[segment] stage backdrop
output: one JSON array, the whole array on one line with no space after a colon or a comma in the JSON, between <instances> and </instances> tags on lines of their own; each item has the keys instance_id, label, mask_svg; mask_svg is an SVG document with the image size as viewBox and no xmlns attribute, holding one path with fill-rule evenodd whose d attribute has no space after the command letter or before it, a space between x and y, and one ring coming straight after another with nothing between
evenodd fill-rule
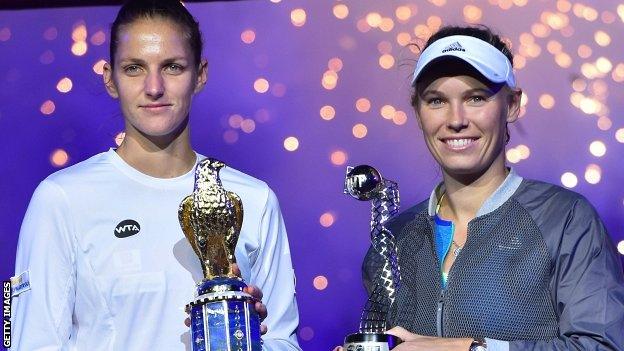
<instances>
[{"instance_id":1,"label":"stage backdrop","mask_svg":"<svg viewBox=\"0 0 624 351\"><path fill-rule=\"evenodd\" d=\"M360 278L360 266L369 241L369 205L342 195L345 166L366 163L378 167L384 176L399 182L404 209L427 197L441 174L425 147L409 103L409 81L417 46L442 24L485 23L506 36L514 49L518 83L524 89L522 118L512 126L507 159L521 175L563 185L586 196L596 206L620 252L624 254L624 88L624 5L611 1L591 1L592 7L569 1L488 0L470 1L393 1L267 0L226 3L187 4L201 24L210 71L207 88L195 99L191 117L193 142L198 152L220 158L232 166L267 181L278 195L287 225L297 281L297 295L301 317L299 340L305 350L326 350L340 342L345 334L356 330L365 295ZM20 224L33 190L48 174L115 146L121 140L123 125L117 102L107 96L101 81L102 62L108 58L108 29L116 12L116 7L0 11L0 236L0 275L4 280L11 275Z\"/></svg>"}]
</instances>

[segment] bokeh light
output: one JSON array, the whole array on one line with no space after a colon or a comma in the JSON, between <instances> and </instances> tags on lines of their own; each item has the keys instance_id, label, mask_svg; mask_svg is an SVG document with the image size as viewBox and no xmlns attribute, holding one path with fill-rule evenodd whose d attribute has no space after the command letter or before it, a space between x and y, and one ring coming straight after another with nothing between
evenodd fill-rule
<instances>
[{"instance_id":1,"label":"bokeh light","mask_svg":"<svg viewBox=\"0 0 624 351\"><path fill-rule=\"evenodd\" d=\"M286 92L287 89L285 85L281 83L276 83L272 85L271 90L271 94L276 97L280 97L280 98L285 96Z\"/></svg>"},{"instance_id":2,"label":"bokeh light","mask_svg":"<svg viewBox=\"0 0 624 351\"><path fill-rule=\"evenodd\" d=\"M578 183L578 179L576 175L574 173L570 172L564 172L561 177L561 181L562 185L568 188L575 188Z\"/></svg>"},{"instance_id":3,"label":"bokeh light","mask_svg":"<svg viewBox=\"0 0 624 351\"><path fill-rule=\"evenodd\" d=\"M320 115L322 119L327 120L332 120L335 116L335 110L333 106L329 105L324 105L326 106L321 107L320 111Z\"/></svg>"},{"instance_id":4,"label":"bokeh light","mask_svg":"<svg viewBox=\"0 0 624 351\"><path fill-rule=\"evenodd\" d=\"M553 96L549 94L542 94L539 98L539 104L545 109L551 109L553 108L555 104L555 100Z\"/></svg>"},{"instance_id":5,"label":"bokeh light","mask_svg":"<svg viewBox=\"0 0 624 351\"><path fill-rule=\"evenodd\" d=\"M407 22L405 21L409 20L412 15L412 11L409 6L402 5L404 6L399 6L395 11L395 15L398 20L402 22Z\"/></svg>"},{"instance_id":6,"label":"bokeh light","mask_svg":"<svg viewBox=\"0 0 624 351\"><path fill-rule=\"evenodd\" d=\"M49 27L44 31L43 36L43 38L48 41L51 41L56 39L58 35L58 31L56 27Z\"/></svg>"},{"instance_id":7,"label":"bokeh light","mask_svg":"<svg viewBox=\"0 0 624 351\"><path fill-rule=\"evenodd\" d=\"M106 34L103 30L99 30L91 36L90 40L91 44L96 45L94 46L99 46L105 43L106 41Z\"/></svg>"},{"instance_id":8,"label":"bokeh light","mask_svg":"<svg viewBox=\"0 0 624 351\"><path fill-rule=\"evenodd\" d=\"M333 71L335 72L339 72L343 67L343 63L341 59L337 57L333 57L335 58L331 58L328 62L328 69Z\"/></svg>"},{"instance_id":9,"label":"bokeh light","mask_svg":"<svg viewBox=\"0 0 624 351\"><path fill-rule=\"evenodd\" d=\"M394 115L392 118L393 123L397 125L402 125L406 123L408 119L408 117L406 113L402 111L398 110L399 111L395 111Z\"/></svg>"},{"instance_id":10,"label":"bokeh light","mask_svg":"<svg viewBox=\"0 0 624 351\"><path fill-rule=\"evenodd\" d=\"M88 47L87 48L87 43L83 41L79 41L72 44L71 51L74 55L78 56L82 56L86 54Z\"/></svg>"},{"instance_id":11,"label":"bokeh light","mask_svg":"<svg viewBox=\"0 0 624 351\"><path fill-rule=\"evenodd\" d=\"M516 148L511 148L506 151L506 158L508 162L513 163L518 163L521 159L520 154Z\"/></svg>"},{"instance_id":12,"label":"bokeh light","mask_svg":"<svg viewBox=\"0 0 624 351\"><path fill-rule=\"evenodd\" d=\"M349 14L349 10L346 4L336 4L333 8L333 13L336 18L341 19L345 19Z\"/></svg>"},{"instance_id":13,"label":"bokeh light","mask_svg":"<svg viewBox=\"0 0 624 351\"><path fill-rule=\"evenodd\" d=\"M406 32L402 32L398 34L397 35L396 40L399 45L404 46L408 45L411 41L412 39L410 34Z\"/></svg>"},{"instance_id":14,"label":"bokeh light","mask_svg":"<svg viewBox=\"0 0 624 351\"><path fill-rule=\"evenodd\" d=\"M379 26L380 25L382 21L382 17L379 13L375 12L372 12L367 14L366 19L365 19L367 24L371 27L375 28Z\"/></svg>"},{"instance_id":15,"label":"bokeh light","mask_svg":"<svg viewBox=\"0 0 624 351\"><path fill-rule=\"evenodd\" d=\"M391 32L394 27L394 21L390 18L382 18L382 20L379 26L379 30L380 29L384 32Z\"/></svg>"},{"instance_id":16,"label":"bokeh light","mask_svg":"<svg viewBox=\"0 0 624 351\"><path fill-rule=\"evenodd\" d=\"M319 221L320 225L326 228L327 228L333 225L335 221L335 219L334 215L330 212L325 212L320 216Z\"/></svg>"},{"instance_id":17,"label":"bokeh light","mask_svg":"<svg viewBox=\"0 0 624 351\"><path fill-rule=\"evenodd\" d=\"M303 26L306 22L307 15L305 10L303 9L299 8L291 11L291 22L294 26L299 27Z\"/></svg>"},{"instance_id":18,"label":"bokeh light","mask_svg":"<svg viewBox=\"0 0 624 351\"><path fill-rule=\"evenodd\" d=\"M615 133L615 138L618 142L623 143L624 143L624 128L619 128Z\"/></svg>"},{"instance_id":19,"label":"bokeh light","mask_svg":"<svg viewBox=\"0 0 624 351\"><path fill-rule=\"evenodd\" d=\"M467 5L463 8L463 12L464 20L468 23L478 23L482 18L482 14L483 16L482 10L478 7L474 5Z\"/></svg>"},{"instance_id":20,"label":"bokeh light","mask_svg":"<svg viewBox=\"0 0 624 351\"><path fill-rule=\"evenodd\" d=\"M328 285L328 281L326 277L321 275L318 276L313 279L313 286L318 290L322 290L326 289Z\"/></svg>"},{"instance_id":21,"label":"bokeh light","mask_svg":"<svg viewBox=\"0 0 624 351\"><path fill-rule=\"evenodd\" d=\"M334 89L336 86L338 81L338 77L337 73L331 70L327 70L324 74L321 81L321 84L325 89L330 90Z\"/></svg>"},{"instance_id":22,"label":"bokeh light","mask_svg":"<svg viewBox=\"0 0 624 351\"><path fill-rule=\"evenodd\" d=\"M292 136L288 136L290 137L285 138L283 144L284 148L288 151L296 151L299 147L299 141L296 137Z\"/></svg>"},{"instance_id":23,"label":"bokeh light","mask_svg":"<svg viewBox=\"0 0 624 351\"><path fill-rule=\"evenodd\" d=\"M341 150L335 150L337 151L333 151L330 155L330 160L332 164L337 166L341 166L345 164L348 158L346 152L345 152Z\"/></svg>"},{"instance_id":24,"label":"bokeh light","mask_svg":"<svg viewBox=\"0 0 624 351\"><path fill-rule=\"evenodd\" d=\"M610 118L605 116L602 116L598 118L597 123L596 123L599 129L605 131L609 130L612 126L612 122Z\"/></svg>"},{"instance_id":25,"label":"bokeh light","mask_svg":"<svg viewBox=\"0 0 624 351\"><path fill-rule=\"evenodd\" d=\"M3 42L8 41L11 37L11 32L10 28L6 27L3 27L5 28L0 29L0 41Z\"/></svg>"},{"instance_id":26,"label":"bokeh light","mask_svg":"<svg viewBox=\"0 0 624 351\"><path fill-rule=\"evenodd\" d=\"M605 143L599 140L595 140L597 141L594 141L590 144L589 149L591 154L597 157L601 157L605 155L607 150Z\"/></svg>"},{"instance_id":27,"label":"bokeh light","mask_svg":"<svg viewBox=\"0 0 624 351\"><path fill-rule=\"evenodd\" d=\"M383 54L379 59L379 64L381 67L385 69L389 69L393 67L395 63L395 60L393 56L389 54Z\"/></svg>"},{"instance_id":28,"label":"bokeh light","mask_svg":"<svg viewBox=\"0 0 624 351\"><path fill-rule=\"evenodd\" d=\"M59 92L64 93L70 92L73 86L73 83L70 78L66 77L65 77L58 81L56 88Z\"/></svg>"},{"instance_id":29,"label":"bokeh light","mask_svg":"<svg viewBox=\"0 0 624 351\"><path fill-rule=\"evenodd\" d=\"M231 115L228 119L228 125L233 128L238 129L241 127L241 124L244 119L244 117L238 114L233 114L235 115Z\"/></svg>"},{"instance_id":30,"label":"bokeh light","mask_svg":"<svg viewBox=\"0 0 624 351\"><path fill-rule=\"evenodd\" d=\"M358 111L361 112L367 112L370 110L371 106L370 100L369 100L366 98L358 98L360 99L356 100L355 106Z\"/></svg>"},{"instance_id":31,"label":"bokeh light","mask_svg":"<svg viewBox=\"0 0 624 351\"><path fill-rule=\"evenodd\" d=\"M117 146L120 146L123 142L125 138L126 134L127 133L123 132L124 131L120 132L115 136L114 141Z\"/></svg>"},{"instance_id":32,"label":"bokeh light","mask_svg":"<svg viewBox=\"0 0 624 351\"><path fill-rule=\"evenodd\" d=\"M255 80L253 86L255 91L259 93L266 93L269 89L269 83L267 79L263 78L259 78Z\"/></svg>"},{"instance_id":33,"label":"bokeh light","mask_svg":"<svg viewBox=\"0 0 624 351\"><path fill-rule=\"evenodd\" d=\"M531 154L530 149L527 145L521 144L514 148L517 150L521 160L525 160L525 159L529 158L530 154Z\"/></svg>"},{"instance_id":34,"label":"bokeh light","mask_svg":"<svg viewBox=\"0 0 624 351\"><path fill-rule=\"evenodd\" d=\"M305 341L309 341L313 339L314 335L314 331L311 327L307 326L299 329L298 334L301 339Z\"/></svg>"},{"instance_id":35,"label":"bokeh light","mask_svg":"<svg viewBox=\"0 0 624 351\"><path fill-rule=\"evenodd\" d=\"M600 166L595 164L590 164L586 167L585 174L585 179L589 184L593 184L594 185L599 183L601 179L602 171Z\"/></svg>"},{"instance_id":36,"label":"bokeh light","mask_svg":"<svg viewBox=\"0 0 624 351\"><path fill-rule=\"evenodd\" d=\"M54 112L56 107L54 102L51 100L46 100L40 107L40 112L45 115L49 115L53 113Z\"/></svg>"},{"instance_id":37,"label":"bokeh light","mask_svg":"<svg viewBox=\"0 0 624 351\"><path fill-rule=\"evenodd\" d=\"M617 249L618 251L621 255L624 255L624 240L620 241L617 245Z\"/></svg>"},{"instance_id":38,"label":"bokeh light","mask_svg":"<svg viewBox=\"0 0 624 351\"><path fill-rule=\"evenodd\" d=\"M53 52L50 50L46 50L40 55L39 60L42 64L46 65L50 64L55 61L55 56Z\"/></svg>"},{"instance_id":39,"label":"bokeh light","mask_svg":"<svg viewBox=\"0 0 624 351\"><path fill-rule=\"evenodd\" d=\"M245 120L241 121L240 128L244 133L252 133L255 129L256 128L255 121L252 119L243 119Z\"/></svg>"},{"instance_id":40,"label":"bokeh light","mask_svg":"<svg viewBox=\"0 0 624 351\"><path fill-rule=\"evenodd\" d=\"M381 116L385 119L392 119L394 116L396 112L396 108L391 105L385 105L381 107L380 112Z\"/></svg>"},{"instance_id":41,"label":"bokeh light","mask_svg":"<svg viewBox=\"0 0 624 351\"><path fill-rule=\"evenodd\" d=\"M101 59L95 63L92 68L95 73L99 75L102 75L104 70L104 66L106 63L107 62L103 59Z\"/></svg>"},{"instance_id":42,"label":"bokeh light","mask_svg":"<svg viewBox=\"0 0 624 351\"><path fill-rule=\"evenodd\" d=\"M359 124L354 125L352 129L352 133L354 137L359 139L364 138L367 134L368 131L367 126L361 123L357 123Z\"/></svg>"},{"instance_id":43,"label":"bokeh light","mask_svg":"<svg viewBox=\"0 0 624 351\"><path fill-rule=\"evenodd\" d=\"M609 45L611 42L611 38L609 34L601 30L600 30L596 32L595 31L594 38L595 42L599 45L604 47Z\"/></svg>"},{"instance_id":44,"label":"bokeh light","mask_svg":"<svg viewBox=\"0 0 624 351\"><path fill-rule=\"evenodd\" d=\"M251 29L247 29L242 32L240 36L243 43L248 44L250 44L254 42L256 37L255 31Z\"/></svg>"},{"instance_id":45,"label":"bokeh light","mask_svg":"<svg viewBox=\"0 0 624 351\"><path fill-rule=\"evenodd\" d=\"M228 130L223 133L223 139L226 144L233 144L237 142L239 138L239 133L235 130Z\"/></svg>"},{"instance_id":46,"label":"bokeh light","mask_svg":"<svg viewBox=\"0 0 624 351\"><path fill-rule=\"evenodd\" d=\"M69 160L69 156L67 152L65 150L61 149L57 149L52 152L52 153L50 157L50 163L55 167L62 167L66 165Z\"/></svg>"}]
</instances>

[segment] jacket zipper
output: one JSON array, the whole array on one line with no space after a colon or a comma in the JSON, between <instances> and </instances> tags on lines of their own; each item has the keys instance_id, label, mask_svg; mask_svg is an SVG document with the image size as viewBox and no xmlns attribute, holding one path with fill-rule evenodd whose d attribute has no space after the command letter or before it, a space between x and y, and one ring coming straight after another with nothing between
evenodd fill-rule
<instances>
[{"instance_id":1,"label":"jacket zipper","mask_svg":"<svg viewBox=\"0 0 624 351\"><path fill-rule=\"evenodd\" d=\"M445 290L443 289L442 289L439 296L437 307L437 336L440 337L444 337L443 324L442 318L443 320L444 300L444 294Z\"/></svg>"}]
</instances>

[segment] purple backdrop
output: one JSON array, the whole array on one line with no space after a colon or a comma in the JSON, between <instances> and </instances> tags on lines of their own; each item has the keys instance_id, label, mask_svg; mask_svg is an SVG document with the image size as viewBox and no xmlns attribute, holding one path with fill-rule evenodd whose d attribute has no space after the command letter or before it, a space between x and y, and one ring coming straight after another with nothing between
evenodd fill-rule
<instances>
[{"instance_id":1,"label":"purple backdrop","mask_svg":"<svg viewBox=\"0 0 624 351\"><path fill-rule=\"evenodd\" d=\"M341 193L345 166L367 163L378 167L386 177L399 181L404 208L426 197L441 175L426 149L409 105L409 76L415 56L405 42L420 42L441 24L486 23L507 36L517 56L517 77L526 94L524 115L511 129L508 160L523 176L566 185L588 197L603 218L615 243L624 255L624 161L623 53L624 5L605 0L589 7L564 1L491 0L487 1L338 1L263 1L187 5L202 24L210 70L208 87L195 99L192 114L192 138L197 151L220 158L234 167L267 181L278 195L289 232L292 254L298 280L297 290L301 319L299 337L304 350L325 350L339 343L345 334L356 330L364 297L359 268L368 243L369 204L354 201ZM117 102L107 96L97 72L99 60L107 58L108 27L117 9L104 7L0 12L0 123L3 141L0 146L0 278L11 276L20 223L35 186L48 174L112 147L123 126Z\"/></svg>"}]
</instances>

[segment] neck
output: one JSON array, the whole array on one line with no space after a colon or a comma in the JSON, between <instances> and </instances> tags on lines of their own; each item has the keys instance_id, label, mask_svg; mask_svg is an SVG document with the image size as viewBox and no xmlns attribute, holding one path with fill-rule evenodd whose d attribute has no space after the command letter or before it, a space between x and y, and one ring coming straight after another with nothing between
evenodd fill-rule
<instances>
[{"instance_id":1,"label":"neck","mask_svg":"<svg viewBox=\"0 0 624 351\"><path fill-rule=\"evenodd\" d=\"M142 173L158 178L172 178L180 176L190 171L195 164L196 160L196 154L191 148L188 126L182 132L173 137L168 136L158 137L149 137L134 130L133 132L127 132L123 142L116 151L121 158L128 164Z\"/></svg>"},{"instance_id":2,"label":"neck","mask_svg":"<svg viewBox=\"0 0 624 351\"><path fill-rule=\"evenodd\" d=\"M462 175L458 176L443 172L443 176L445 189L445 195L440 208L440 215L445 218L450 218L451 220L466 223L475 218L478 211L487 198L493 194L496 190L504 181L508 173L504 163L504 158L500 162L496 162L489 167L484 173L477 176L468 176Z\"/></svg>"}]
</instances>

